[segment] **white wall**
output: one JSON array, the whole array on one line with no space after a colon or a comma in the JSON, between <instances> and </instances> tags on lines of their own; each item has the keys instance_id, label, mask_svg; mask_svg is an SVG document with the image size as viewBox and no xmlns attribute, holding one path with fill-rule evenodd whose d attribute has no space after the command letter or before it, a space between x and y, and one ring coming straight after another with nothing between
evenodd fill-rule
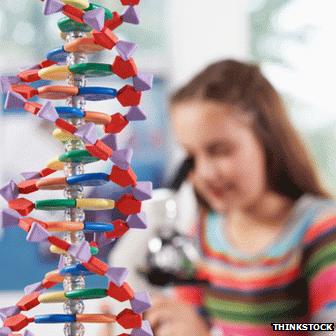
<instances>
[{"instance_id":1,"label":"white wall","mask_svg":"<svg viewBox=\"0 0 336 336\"><path fill-rule=\"evenodd\" d=\"M249 30L248 7L248 0L211 0L207 2L198 0L169 0L170 14L168 35L170 40L171 52L172 60L170 72L172 84L174 86L180 85L203 67L210 62L223 58L233 57L241 59L247 59L249 54Z\"/></svg>"}]
</instances>

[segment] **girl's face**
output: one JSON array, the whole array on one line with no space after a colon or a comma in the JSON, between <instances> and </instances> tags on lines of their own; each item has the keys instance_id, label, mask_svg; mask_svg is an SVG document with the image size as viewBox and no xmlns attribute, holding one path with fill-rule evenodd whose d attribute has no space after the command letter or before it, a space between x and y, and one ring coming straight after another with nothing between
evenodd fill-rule
<instances>
[{"instance_id":1,"label":"girl's face","mask_svg":"<svg viewBox=\"0 0 336 336\"><path fill-rule=\"evenodd\" d=\"M172 122L176 133L177 141L194 160L194 168L190 175L191 181L198 192L216 212L224 212L231 208L246 208L256 205L266 191L267 178L266 173L265 154L263 149L252 129L251 122L246 115L240 114L237 107L230 105L208 101L191 101L175 104L172 110Z\"/></svg>"}]
</instances>

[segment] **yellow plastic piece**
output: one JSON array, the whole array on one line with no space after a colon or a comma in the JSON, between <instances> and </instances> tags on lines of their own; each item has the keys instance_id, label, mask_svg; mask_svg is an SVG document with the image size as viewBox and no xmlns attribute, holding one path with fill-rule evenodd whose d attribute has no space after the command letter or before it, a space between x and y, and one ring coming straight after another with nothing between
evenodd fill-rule
<instances>
[{"instance_id":1,"label":"yellow plastic piece","mask_svg":"<svg viewBox=\"0 0 336 336\"><path fill-rule=\"evenodd\" d=\"M114 200L104 199L77 199L76 202L76 207L78 208L82 208L88 210L102 210L113 209L115 206L115 202Z\"/></svg>"},{"instance_id":2,"label":"yellow plastic piece","mask_svg":"<svg viewBox=\"0 0 336 336\"><path fill-rule=\"evenodd\" d=\"M49 168L55 170L63 170L64 168L64 162L59 161L57 156L56 158L55 156L55 158L50 160L47 164L47 168Z\"/></svg>"},{"instance_id":3,"label":"yellow plastic piece","mask_svg":"<svg viewBox=\"0 0 336 336\"><path fill-rule=\"evenodd\" d=\"M77 137L70 133L61 129L57 128L53 131L53 133L52 134L55 139L60 141L63 142L74 140L78 140L78 137Z\"/></svg>"},{"instance_id":4,"label":"yellow plastic piece","mask_svg":"<svg viewBox=\"0 0 336 336\"><path fill-rule=\"evenodd\" d=\"M41 79L48 80L66 80L71 73L71 72L68 65L58 66L60 65L53 65L42 69L38 71L38 74Z\"/></svg>"},{"instance_id":5,"label":"yellow plastic piece","mask_svg":"<svg viewBox=\"0 0 336 336\"><path fill-rule=\"evenodd\" d=\"M54 254L57 254L62 255L66 254L66 251L55 246L56 245L51 245L50 248L50 252Z\"/></svg>"},{"instance_id":6,"label":"yellow plastic piece","mask_svg":"<svg viewBox=\"0 0 336 336\"><path fill-rule=\"evenodd\" d=\"M64 276L59 274L59 272L58 270L54 270L54 271L49 272L46 274L45 275L45 279L52 282L60 283L64 280Z\"/></svg>"},{"instance_id":7,"label":"yellow plastic piece","mask_svg":"<svg viewBox=\"0 0 336 336\"><path fill-rule=\"evenodd\" d=\"M89 2L85 0L62 0L63 3L69 5L71 5L80 9L85 9L89 7Z\"/></svg>"},{"instance_id":8,"label":"yellow plastic piece","mask_svg":"<svg viewBox=\"0 0 336 336\"><path fill-rule=\"evenodd\" d=\"M39 302L42 303L61 303L66 301L67 299L64 294L64 292L52 292L54 293L49 293L41 294L38 298Z\"/></svg>"}]
</instances>

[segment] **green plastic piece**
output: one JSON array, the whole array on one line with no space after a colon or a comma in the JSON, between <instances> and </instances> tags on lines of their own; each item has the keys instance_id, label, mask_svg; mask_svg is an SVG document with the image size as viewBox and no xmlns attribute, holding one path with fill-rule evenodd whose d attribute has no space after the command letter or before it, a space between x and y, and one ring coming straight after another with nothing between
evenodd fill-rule
<instances>
[{"instance_id":1,"label":"green plastic piece","mask_svg":"<svg viewBox=\"0 0 336 336\"><path fill-rule=\"evenodd\" d=\"M86 150L74 150L65 153L59 156L59 161L64 162L68 162L85 163L89 163L99 161L99 159L94 157Z\"/></svg>"},{"instance_id":2,"label":"green plastic piece","mask_svg":"<svg viewBox=\"0 0 336 336\"><path fill-rule=\"evenodd\" d=\"M35 208L39 210L61 210L69 208L75 208L76 206L76 200L74 199L50 199L48 200L40 200L35 202Z\"/></svg>"},{"instance_id":3,"label":"green plastic piece","mask_svg":"<svg viewBox=\"0 0 336 336\"><path fill-rule=\"evenodd\" d=\"M110 64L90 63L83 63L79 64L75 64L70 66L69 69L72 73L82 75L84 75L88 77L102 77L109 76L113 74L112 69Z\"/></svg>"},{"instance_id":4,"label":"green plastic piece","mask_svg":"<svg viewBox=\"0 0 336 336\"><path fill-rule=\"evenodd\" d=\"M65 293L65 297L69 299L76 300L76 299L81 300L96 299L105 298L107 295L107 290L105 289L98 289L92 288L94 289L84 289L76 290Z\"/></svg>"},{"instance_id":5,"label":"green plastic piece","mask_svg":"<svg viewBox=\"0 0 336 336\"><path fill-rule=\"evenodd\" d=\"M58 22L58 26L61 31L66 33L74 31L88 32L92 31L92 27L86 24L82 24L74 21L67 17L62 17ZM111 19L113 15L111 11L108 9L102 6L94 4L90 4L90 6L84 11L87 11L99 8L104 8L105 12L105 21Z\"/></svg>"},{"instance_id":6,"label":"green plastic piece","mask_svg":"<svg viewBox=\"0 0 336 336\"><path fill-rule=\"evenodd\" d=\"M95 247L90 247L91 256L92 254L93 256L98 254L99 253L99 249Z\"/></svg>"}]
</instances>

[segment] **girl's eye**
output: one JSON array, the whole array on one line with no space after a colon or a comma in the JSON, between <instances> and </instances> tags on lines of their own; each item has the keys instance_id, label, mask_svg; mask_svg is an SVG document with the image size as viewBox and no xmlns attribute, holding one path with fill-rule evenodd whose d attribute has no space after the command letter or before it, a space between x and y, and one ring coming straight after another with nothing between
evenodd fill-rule
<instances>
[{"instance_id":1,"label":"girl's eye","mask_svg":"<svg viewBox=\"0 0 336 336\"><path fill-rule=\"evenodd\" d=\"M235 149L235 147L231 144L216 144L218 145L210 146L208 149L208 154L214 156L227 156L232 155Z\"/></svg>"}]
</instances>

